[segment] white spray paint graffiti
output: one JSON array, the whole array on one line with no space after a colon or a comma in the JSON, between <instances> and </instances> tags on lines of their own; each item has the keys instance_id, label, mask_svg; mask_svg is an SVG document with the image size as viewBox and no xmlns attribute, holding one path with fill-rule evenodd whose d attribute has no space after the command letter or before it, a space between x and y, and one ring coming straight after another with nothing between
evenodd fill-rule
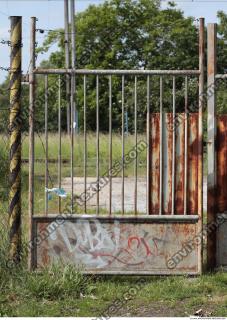
<instances>
[{"instance_id":1,"label":"white spray paint graffiti","mask_svg":"<svg viewBox=\"0 0 227 320\"><path fill-rule=\"evenodd\" d=\"M51 235L38 249L40 252L37 257L41 257L38 264L43 265L50 263L50 261L58 261L59 259L67 263L74 263L78 266L84 267L88 270L100 269L109 270L132 270L156 268L160 268L160 266L166 267L166 262L173 251L180 247L185 239L185 230L183 226L170 224L162 225L128 223L123 223L118 220L111 222L100 222L98 219L79 219L73 222L68 221L55 230ZM196 263L196 254L195 253L192 260L190 256L190 259L184 263L193 268ZM188 225L188 235L192 234L196 231L193 225Z\"/></svg>"},{"instance_id":2,"label":"white spray paint graffiti","mask_svg":"<svg viewBox=\"0 0 227 320\"><path fill-rule=\"evenodd\" d=\"M95 220L90 221L83 221L79 220L76 224L71 224L70 227L71 227L76 239L75 244L71 244L68 235L67 230L64 225L58 230L61 236L64 241L66 246L70 253L75 253L75 259L82 261L86 265L91 265L98 268L106 266L109 263L100 257L96 257L95 253L102 250L107 250L112 252L116 252L119 247L120 233L119 222L114 222L113 235L109 234L107 230L102 226L100 222Z\"/></svg>"}]
</instances>

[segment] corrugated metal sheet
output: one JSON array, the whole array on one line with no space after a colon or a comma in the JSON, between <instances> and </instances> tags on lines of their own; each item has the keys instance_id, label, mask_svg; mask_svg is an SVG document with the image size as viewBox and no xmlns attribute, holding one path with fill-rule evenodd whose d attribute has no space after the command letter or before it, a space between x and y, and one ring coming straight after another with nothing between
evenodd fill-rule
<instances>
[{"instance_id":1,"label":"corrugated metal sheet","mask_svg":"<svg viewBox=\"0 0 227 320\"><path fill-rule=\"evenodd\" d=\"M152 151L150 154L151 158L150 163L150 174L149 178L151 179L150 187L151 193L150 195L151 199L151 204L150 209L153 214L159 214L159 198L160 178L160 174L159 170L160 166L160 145L159 141L160 133L160 115L158 114L153 114L151 120L151 141L150 146Z\"/></svg>"},{"instance_id":2,"label":"corrugated metal sheet","mask_svg":"<svg viewBox=\"0 0 227 320\"><path fill-rule=\"evenodd\" d=\"M192 113L188 115L188 145L185 147L185 114L177 114L175 119L176 127L175 133L176 145L176 156L175 169L176 174L173 178L172 172L173 150L173 117L172 113L165 113L163 116L163 121L162 132L163 142L160 141L160 132L161 128L160 121L160 114L151 114L151 139L150 162L151 169L150 180L151 189L150 200L150 214L154 215L159 213L160 182L160 169L163 172L163 178L162 182L163 186L162 190L163 203L162 214L171 215L172 197L172 179L175 179L175 200L175 210L174 214L182 215L184 211L184 190L185 182L184 178L185 158L185 148L188 148L188 157L187 170L188 174L187 207L187 214L191 215L198 214L198 113ZM163 148L163 167L160 168L160 146L162 142Z\"/></svg>"},{"instance_id":3,"label":"corrugated metal sheet","mask_svg":"<svg viewBox=\"0 0 227 320\"><path fill-rule=\"evenodd\" d=\"M227 115L219 115L221 116L217 116L217 191L216 195L217 199L216 204L217 202L217 213L224 213L227 209Z\"/></svg>"},{"instance_id":4,"label":"corrugated metal sheet","mask_svg":"<svg viewBox=\"0 0 227 320\"><path fill-rule=\"evenodd\" d=\"M189 115L189 135L188 156L188 195L187 204L188 214L197 214L198 212L198 114L192 113L190 114Z\"/></svg>"},{"instance_id":5,"label":"corrugated metal sheet","mask_svg":"<svg viewBox=\"0 0 227 320\"><path fill-rule=\"evenodd\" d=\"M185 184L184 177L184 169L185 165L184 161L185 149L185 126L184 115L180 114L182 115L177 115L176 120L177 118L177 123L179 124L176 128L176 182L175 203L175 213L178 214L182 214L184 211L184 182Z\"/></svg>"}]
</instances>

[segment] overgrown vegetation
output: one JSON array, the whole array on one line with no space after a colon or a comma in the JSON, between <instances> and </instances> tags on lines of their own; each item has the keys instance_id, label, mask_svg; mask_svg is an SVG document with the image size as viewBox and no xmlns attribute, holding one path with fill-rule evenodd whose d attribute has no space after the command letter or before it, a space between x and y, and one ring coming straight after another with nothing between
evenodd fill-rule
<instances>
[{"instance_id":1,"label":"overgrown vegetation","mask_svg":"<svg viewBox=\"0 0 227 320\"><path fill-rule=\"evenodd\" d=\"M109 316L186 316L193 315L200 309L200 315L209 316L226 316L227 308L227 297L226 293L227 273L220 273L213 275L208 274L197 278L179 277L163 278L165 277L146 277L144 284L138 291L136 287L139 278L120 277L92 278L82 275L70 265L62 269L60 266L55 266L51 269L43 271L39 273L32 272L28 273L25 267L20 267L9 270L1 266L0 271L0 316L88 316L92 317ZM121 303L121 308L117 308L113 307L113 303L116 299L120 299ZM130 299L125 298L128 292L133 293Z\"/></svg>"}]
</instances>

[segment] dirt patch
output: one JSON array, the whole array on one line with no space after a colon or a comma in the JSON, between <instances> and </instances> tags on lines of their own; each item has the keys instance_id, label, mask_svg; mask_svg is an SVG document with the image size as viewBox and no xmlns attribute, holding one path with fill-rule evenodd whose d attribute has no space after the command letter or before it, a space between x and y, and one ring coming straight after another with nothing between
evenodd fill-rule
<instances>
[{"instance_id":1,"label":"dirt patch","mask_svg":"<svg viewBox=\"0 0 227 320\"><path fill-rule=\"evenodd\" d=\"M209 304L211 303L205 304L199 304L196 306L189 306L190 299L186 299L186 300L174 302L174 303L163 301L152 302L148 305L142 305L138 307L131 306L127 306L124 310L119 310L119 314L116 316L133 317L177 317L181 316L185 317L194 316L210 317L210 316L214 315L215 305ZM196 313L200 310L200 314Z\"/></svg>"}]
</instances>

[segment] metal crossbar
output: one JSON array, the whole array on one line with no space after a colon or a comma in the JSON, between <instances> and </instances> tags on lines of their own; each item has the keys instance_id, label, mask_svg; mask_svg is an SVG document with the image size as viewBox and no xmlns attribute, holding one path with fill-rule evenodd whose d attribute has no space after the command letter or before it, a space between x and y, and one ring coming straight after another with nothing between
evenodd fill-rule
<instances>
[{"instance_id":1,"label":"metal crossbar","mask_svg":"<svg viewBox=\"0 0 227 320\"><path fill-rule=\"evenodd\" d=\"M189 75L199 76L201 72L199 71L201 70L103 70L75 69L46 69L38 68L34 70L34 74L65 74L86 75L130 75L134 76L151 75L167 75L171 76L176 75L180 76L180 75L184 76Z\"/></svg>"}]
</instances>

